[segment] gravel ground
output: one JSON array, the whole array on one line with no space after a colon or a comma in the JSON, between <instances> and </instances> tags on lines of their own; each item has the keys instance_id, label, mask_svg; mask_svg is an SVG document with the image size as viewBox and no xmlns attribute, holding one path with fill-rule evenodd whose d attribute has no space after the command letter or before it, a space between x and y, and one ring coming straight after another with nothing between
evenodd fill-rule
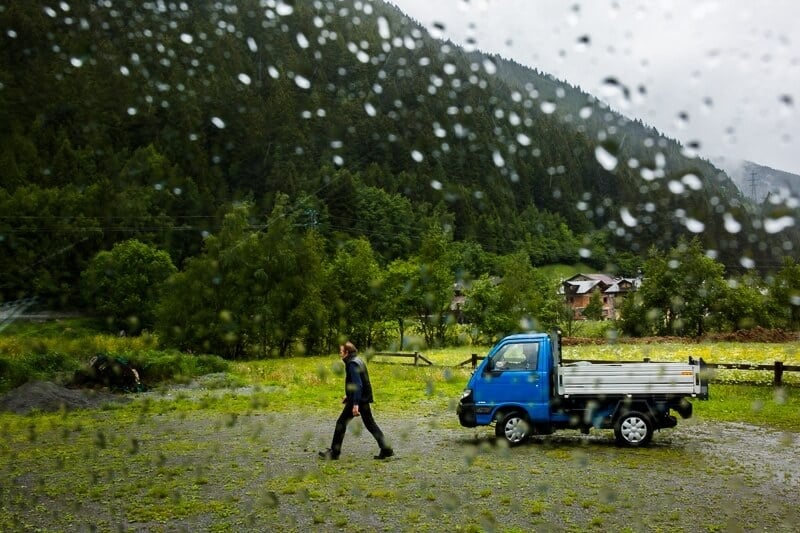
<instances>
[{"instance_id":1,"label":"gravel ground","mask_svg":"<svg viewBox=\"0 0 800 533\"><path fill-rule=\"evenodd\" d=\"M511 449L495 439L491 428L461 429L453 412L440 412L429 405L414 405L403 416L388 416L375 406L376 419L395 446L397 455L386 462L372 459L378 448L358 420L351 424L340 461L327 462L317 459L317 451L328 445L337 411L272 413L257 407L247 413L157 412L134 403L127 407L93 411L91 423L76 424L66 413L64 425L50 423L26 436L3 433L0 448L0 530L31 531L228 531L586 531L796 531L800 520L800 434L772 431L748 425L691 420L679 422L679 427L657 433L652 445L645 449L618 448L610 430L584 435L567 430ZM139 413L134 422L119 413Z\"/></svg>"}]
</instances>

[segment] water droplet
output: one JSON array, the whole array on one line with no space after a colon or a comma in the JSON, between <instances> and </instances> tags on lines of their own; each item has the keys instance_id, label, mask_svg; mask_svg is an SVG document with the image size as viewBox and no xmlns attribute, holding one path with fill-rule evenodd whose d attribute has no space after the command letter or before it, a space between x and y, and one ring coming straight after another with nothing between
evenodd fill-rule
<instances>
[{"instance_id":1,"label":"water droplet","mask_svg":"<svg viewBox=\"0 0 800 533\"><path fill-rule=\"evenodd\" d=\"M580 118L585 120L589 118L590 118L593 113L593 108L590 106L585 106L580 109L579 114Z\"/></svg>"},{"instance_id":2,"label":"water droplet","mask_svg":"<svg viewBox=\"0 0 800 533\"><path fill-rule=\"evenodd\" d=\"M6 31L8 37L14 39L17 37L17 33L15 30L11 29L10 29Z\"/></svg>"},{"instance_id":3,"label":"water droplet","mask_svg":"<svg viewBox=\"0 0 800 533\"><path fill-rule=\"evenodd\" d=\"M622 207L620 210L620 216L622 220L623 224L624 224L628 227L636 227L638 223L637 219L632 215L627 207Z\"/></svg>"},{"instance_id":4,"label":"water droplet","mask_svg":"<svg viewBox=\"0 0 800 533\"><path fill-rule=\"evenodd\" d=\"M130 73L129 69L125 66L121 66L119 70L120 70L120 73L124 76L128 76Z\"/></svg>"},{"instance_id":5,"label":"water droplet","mask_svg":"<svg viewBox=\"0 0 800 533\"><path fill-rule=\"evenodd\" d=\"M70 64L75 67L78 68L82 67L83 63L83 60L79 58L75 57L74 57L70 59Z\"/></svg>"},{"instance_id":6,"label":"water droplet","mask_svg":"<svg viewBox=\"0 0 800 533\"><path fill-rule=\"evenodd\" d=\"M516 138L518 143L521 145L525 146L529 146L531 144L531 140L529 136L523 133L519 133Z\"/></svg>"},{"instance_id":7,"label":"water droplet","mask_svg":"<svg viewBox=\"0 0 800 533\"><path fill-rule=\"evenodd\" d=\"M618 158L606 150L602 145L598 145L595 150L595 156L597 160L604 169L608 171L613 171L616 167L618 163Z\"/></svg>"},{"instance_id":8,"label":"water droplet","mask_svg":"<svg viewBox=\"0 0 800 533\"><path fill-rule=\"evenodd\" d=\"M46 14L52 18L54 18L57 16L57 12L53 9L49 7L45 7L44 10Z\"/></svg>"},{"instance_id":9,"label":"water droplet","mask_svg":"<svg viewBox=\"0 0 800 533\"><path fill-rule=\"evenodd\" d=\"M496 74L497 68L495 64L491 59L487 58L486 57L483 61L483 67L487 74L492 75Z\"/></svg>"},{"instance_id":10,"label":"water droplet","mask_svg":"<svg viewBox=\"0 0 800 533\"><path fill-rule=\"evenodd\" d=\"M335 155L333 158L333 160L334 164L340 167L344 165L344 161L343 157L339 155Z\"/></svg>"},{"instance_id":11,"label":"water droplet","mask_svg":"<svg viewBox=\"0 0 800 533\"><path fill-rule=\"evenodd\" d=\"M437 180L432 180L430 184L433 189L436 190L442 190L443 186L441 182Z\"/></svg>"},{"instance_id":12,"label":"water droplet","mask_svg":"<svg viewBox=\"0 0 800 533\"><path fill-rule=\"evenodd\" d=\"M742 257L739 262L744 268L751 269L755 267L755 262L752 258L746 257Z\"/></svg>"},{"instance_id":13,"label":"water droplet","mask_svg":"<svg viewBox=\"0 0 800 533\"><path fill-rule=\"evenodd\" d=\"M499 151L495 150L493 153L493 160L495 165L499 168L503 168L505 165L505 161Z\"/></svg>"},{"instance_id":14,"label":"water droplet","mask_svg":"<svg viewBox=\"0 0 800 533\"><path fill-rule=\"evenodd\" d=\"M287 16L292 14L294 10L292 5L286 4L280 1L276 7L276 11L278 15L283 16Z\"/></svg>"},{"instance_id":15,"label":"water droplet","mask_svg":"<svg viewBox=\"0 0 800 533\"><path fill-rule=\"evenodd\" d=\"M225 122L220 118L215 116L216 117L212 117L211 121L214 125L215 126L220 129L224 129L226 126Z\"/></svg>"},{"instance_id":16,"label":"water droplet","mask_svg":"<svg viewBox=\"0 0 800 533\"><path fill-rule=\"evenodd\" d=\"M786 215L776 219L770 218L766 218L764 221L764 228L767 233L773 234L778 233L789 227L795 226L794 218L788 215Z\"/></svg>"},{"instance_id":17,"label":"water droplet","mask_svg":"<svg viewBox=\"0 0 800 533\"><path fill-rule=\"evenodd\" d=\"M575 49L576 51L581 52L586 51L589 47L591 43L591 39L590 39L589 35L583 35L578 38L576 42Z\"/></svg>"},{"instance_id":18,"label":"water droplet","mask_svg":"<svg viewBox=\"0 0 800 533\"><path fill-rule=\"evenodd\" d=\"M137 114L137 109L134 107L129 107L127 110L128 115L133 116Z\"/></svg>"},{"instance_id":19,"label":"water droplet","mask_svg":"<svg viewBox=\"0 0 800 533\"><path fill-rule=\"evenodd\" d=\"M183 43L188 44L192 44L193 42L193 36L189 34L185 33L180 34L180 39Z\"/></svg>"},{"instance_id":20,"label":"water droplet","mask_svg":"<svg viewBox=\"0 0 800 533\"><path fill-rule=\"evenodd\" d=\"M725 230L731 234L735 234L741 231L742 225L729 213L725 213L723 216Z\"/></svg>"},{"instance_id":21,"label":"water droplet","mask_svg":"<svg viewBox=\"0 0 800 533\"><path fill-rule=\"evenodd\" d=\"M371 117L372 117L376 116L377 112L375 108L371 103L367 102L364 105L365 112Z\"/></svg>"},{"instance_id":22,"label":"water droplet","mask_svg":"<svg viewBox=\"0 0 800 533\"><path fill-rule=\"evenodd\" d=\"M675 124L678 128L686 128L689 122L689 114L685 111L680 111L676 117Z\"/></svg>"},{"instance_id":23,"label":"water droplet","mask_svg":"<svg viewBox=\"0 0 800 533\"><path fill-rule=\"evenodd\" d=\"M688 230L694 233L702 233L705 229L705 224L698 220L688 217L687 217L685 221L685 225Z\"/></svg>"},{"instance_id":24,"label":"water droplet","mask_svg":"<svg viewBox=\"0 0 800 533\"><path fill-rule=\"evenodd\" d=\"M294 79L295 83L299 88L304 89L308 89L311 87L311 83L308 79L301 75L297 74Z\"/></svg>"},{"instance_id":25,"label":"water droplet","mask_svg":"<svg viewBox=\"0 0 800 533\"><path fill-rule=\"evenodd\" d=\"M279 79L280 75L279 71L273 66L269 66L268 68L268 72L270 76L274 79Z\"/></svg>"},{"instance_id":26,"label":"water droplet","mask_svg":"<svg viewBox=\"0 0 800 533\"><path fill-rule=\"evenodd\" d=\"M381 16L378 19L378 26L379 34L383 40L391 40L391 34L390 27L388 21L385 17Z\"/></svg>"},{"instance_id":27,"label":"water droplet","mask_svg":"<svg viewBox=\"0 0 800 533\"><path fill-rule=\"evenodd\" d=\"M424 159L424 157L422 153L417 150L412 150L411 155L412 159L418 163L421 163Z\"/></svg>"},{"instance_id":28,"label":"water droplet","mask_svg":"<svg viewBox=\"0 0 800 533\"><path fill-rule=\"evenodd\" d=\"M245 85L249 85L251 84L251 80L250 76L244 73L240 73L238 76L239 81Z\"/></svg>"},{"instance_id":29,"label":"water droplet","mask_svg":"<svg viewBox=\"0 0 800 533\"><path fill-rule=\"evenodd\" d=\"M675 180L669 180L668 187L671 193L676 194L682 194L685 190L684 184L679 181Z\"/></svg>"},{"instance_id":30,"label":"water droplet","mask_svg":"<svg viewBox=\"0 0 800 533\"><path fill-rule=\"evenodd\" d=\"M543 101L540 106L541 111L546 114L551 114L556 111L557 107L555 103L550 101Z\"/></svg>"},{"instance_id":31,"label":"water droplet","mask_svg":"<svg viewBox=\"0 0 800 533\"><path fill-rule=\"evenodd\" d=\"M700 178L696 175L691 173L683 176L681 180L683 184L690 188L691 190L698 191L702 189L702 182Z\"/></svg>"},{"instance_id":32,"label":"water droplet","mask_svg":"<svg viewBox=\"0 0 800 533\"><path fill-rule=\"evenodd\" d=\"M258 51L258 49L257 45L255 41L252 37L248 37L247 42L249 50L254 53Z\"/></svg>"},{"instance_id":33,"label":"water droplet","mask_svg":"<svg viewBox=\"0 0 800 533\"><path fill-rule=\"evenodd\" d=\"M623 99L623 103L627 104L627 102L630 98L630 91L628 87L623 84L615 77L607 77L602 81L600 89L602 94L607 97L616 96L621 96Z\"/></svg>"}]
</instances>

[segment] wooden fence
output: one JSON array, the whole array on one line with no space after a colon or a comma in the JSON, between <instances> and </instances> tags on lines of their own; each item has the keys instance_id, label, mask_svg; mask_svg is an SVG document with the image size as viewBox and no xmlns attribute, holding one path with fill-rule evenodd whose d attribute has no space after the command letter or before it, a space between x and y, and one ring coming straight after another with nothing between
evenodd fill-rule
<instances>
[{"instance_id":1,"label":"wooden fence","mask_svg":"<svg viewBox=\"0 0 800 533\"><path fill-rule=\"evenodd\" d=\"M420 360L423 361L429 365L433 365L434 364L421 353L417 352L375 352L372 356L398 357L405 358L414 358L413 365L417 366Z\"/></svg>"},{"instance_id":2,"label":"wooden fence","mask_svg":"<svg viewBox=\"0 0 800 533\"><path fill-rule=\"evenodd\" d=\"M773 384L780 387L783 383L783 376L784 372L800 372L800 365L786 365L781 361L776 361L772 364L727 363L704 363L705 368L716 369L755 370L773 372ZM462 362L457 366L463 366L470 363L472 368L476 368L478 361L486 358L472 353L471 358ZM591 360L590 363L605 364L613 364L624 363L627 361L611 361ZM576 362L579 360L572 360L564 359L564 363Z\"/></svg>"}]
</instances>

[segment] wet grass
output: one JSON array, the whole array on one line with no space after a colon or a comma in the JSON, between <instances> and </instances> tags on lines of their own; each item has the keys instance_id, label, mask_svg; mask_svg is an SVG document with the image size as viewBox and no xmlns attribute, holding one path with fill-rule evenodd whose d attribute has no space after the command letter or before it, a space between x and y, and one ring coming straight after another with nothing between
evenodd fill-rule
<instances>
[{"instance_id":1,"label":"wet grass","mask_svg":"<svg viewBox=\"0 0 800 533\"><path fill-rule=\"evenodd\" d=\"M780 477L780 464L759 465L704 451L718 437L696 435L688 428L683 436L643 450L617 449L608 433L588 439L567 431L512 450L493 440L491 429L466 430L458 425L454 408L472 369L454 366L469 357L470 348L424 354L438 365L433 367L371 361L369 367L377 397L376 418L402 451L391 461L374 463L371 436L356 422L351 424L342 461L317 462L316 451L327 445L343 391L343 367L336 356L231 363L226 370L203 379L201 388L176 389L158 386L132 403L95 410L18 415L0 414L0 530L237 530L458 531L603 530L719 531L733 528L790 531L798 521L796 479ZM711 401L693 403L698 421L745 422L773 430L779 445L791 451L800 428L800 392L796 387L711 383ZM795 355L796 347L758 347L742 354ZM588 352L579 359L609 359L607 352Z\"/></svg>"}]
</instances>

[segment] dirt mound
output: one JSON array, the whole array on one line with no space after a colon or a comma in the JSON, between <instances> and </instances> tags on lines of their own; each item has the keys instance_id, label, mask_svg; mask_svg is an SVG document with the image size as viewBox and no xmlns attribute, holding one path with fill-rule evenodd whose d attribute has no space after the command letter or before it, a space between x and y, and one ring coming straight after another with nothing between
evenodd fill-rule
<instances>
[{"instance_id":1,"label":"dirt mound","mask_svg":"<svg viewBox=\"0 0 800 533\"><path fill-rule=\"evenodd\" d=\"M755 328L726 333L711 333L700 338L694 337L679 337L671 336L649 337L619 337L614 339L613 343L624 344L692 343L713 342L740 342L763 343L778 343L791 342L800 340L800 333L779 329L768 329L760 327ZM610 344L609 340L605 338L564 337L561 342L566 346L591 344L595 345Z\"/></svg>"},{"instance_id":2,"label":"dirt mound","mask_svg":"<svg viewBox=\"0 0 800 533\"><path fill-rule=\"evenodd\" d=\"M776 343L790 342L799 340L798 332L792 332L779 329L768 329L760 327L756 327L751 329L738 331L730 333L714 334L710 334L706 336L706 340L725 342L753 342Z\"/></svg>"},{"instance_id":3,"label":"dirt mound","mask_svg":"<svg viewBox=\"0 0 800 533\"><path fill-rule=\"evenodd\" d=\"M51 382L38 381L27 383L9 392L0 398L0 411L11 411L18 414L26 414L36 410L46 412L51 412L66 409L96 408L111 402L128 402L130 398L101 391L82 389L70 389Z\"/></svg>"}]
</instances>

